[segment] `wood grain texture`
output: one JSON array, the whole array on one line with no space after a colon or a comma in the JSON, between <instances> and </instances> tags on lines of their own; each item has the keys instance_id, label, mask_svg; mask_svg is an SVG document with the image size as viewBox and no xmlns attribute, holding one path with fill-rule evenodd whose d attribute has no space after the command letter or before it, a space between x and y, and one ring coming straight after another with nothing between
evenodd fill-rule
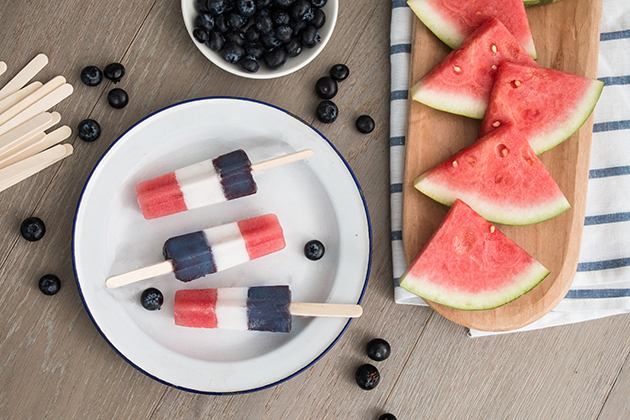
<instances>
[{"instance_id":1,"label":"wood grain texture","mask_svg":"<svg viewBox=\"0 0 630 420\"><path fill-rule=\"evenodd\" d=\"M560 215L543 223L527 226L498 226L500 230L537 259L551 272L537 287L514 301L495 309L482 311L463 311L430 302L430 306L452 321L471 328L488 331L505 331L519 328L534 322L555 307L566 294L573 280L578 262L585 208L592 132L592 115L581 129L559 146L541 155L541 159L573 207ZM414 189L413 180L422 173L477 139L480 121L439 111L411 100L409 104L404 178L403 239L406 258L409 263L414 259L442 220L448 209ZM528 9L528 16L538 55L538 65L580 75L595 78L597 71L601 1L571 0L547 6ZM419 20L415 18L410 83L414 84L450 51Z\"/></svg>"},{"instance_id":2,"label":"wood grain texture","mask_svg":"<svg viewBox=\"0 0 630 420\"><path fill-rule=\"evenodd\" d=\"M179 1L115 0L104 2L34 0L30 2L0 1L0 59L10 66L0 78L0 85L40 51L47 54L50 61L39 80L44 82L61 73L75 88L74 94L54 108L63 115L60 123L74 128L86 117L100 122L104 134L94 143L84 143L74 135L69 139L75 149L73 156L0 194L0 365L0 419L262 419L377 419L380 414L391 411L400 419L444 418L465 419L509 418L514 419L596 419L600 413L623 413L619 409L630 394L624 374L630 349L630 315L541 331L470 340L463 329L427 308L398 305L393 301L390 237L389 134L389 31L391 2L375 0L341 0L338 24L328 46L316 60L293 75L270 81L248 81L219 70L200 54L183 28ZM139 119L163 107L187 99L214 95L233 95L262 100L284 108L312 124L330 139L349 163L361 185L370 213L374 238L372 272L363 303L364 315L353 322L339 342L316 364L294 378L271 389L244 395L212 396L189 393L155 381L132 367L109 346L90 320L75 285L71 259L72 225L77 202L89 173L113 141ZM346 63L352 72L334 99L341 109L339 119L330 126L317 122L313 113L318 100L312 86L335 63ZM114 86L109 81L91 89L79 81L79 71L88 64L103 66L119 60L127 67L127 76L117 85L130 93L130 104L122 110L112 110L105 101L106 92ZM371 362L365 354L365 344L374 337L386 338L393 348L389 359L375 364L381 372L382 382L373 391L361 391L354 382L354 369L361 364ZM28 243L18 235L20 221L32 214L46 221L47 234L40 242ZM37 279L48 272L60 276L63 289L55 296L43 296L37 289ZM376 130L367 136L357 132L353 123L359 114L370 114L376 122Z\"/></svg>"}]
</instances>

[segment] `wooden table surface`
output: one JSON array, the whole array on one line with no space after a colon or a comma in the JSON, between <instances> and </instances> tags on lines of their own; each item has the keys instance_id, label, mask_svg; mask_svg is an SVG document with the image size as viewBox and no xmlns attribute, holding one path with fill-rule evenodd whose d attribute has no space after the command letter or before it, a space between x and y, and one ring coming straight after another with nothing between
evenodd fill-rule
<instances>
[{"instance_id":1,"label":"wooden table surface","mask_svg":"<svg viewBox=\"0 0 630 420\"><path fill-rule=\"evenodd\" d=\"M266 81L247 80L227 73L210 63L194 46L185 30L178 0L45 1L0 1L0 59L10 65L0 84L39 53L45 53L51 61L38 77L42 82L61 74L75 87L74 93L55 108L75 133L69 140L75 150L72 156L0 194L0 293L2 297L0 336L0 419L374 419L388 411L403 419L595 419L628 418L630 414L630 316L621 316L546 330L473 339L467 337L466 330L428 309L394 304L391 272L389 178L389 51L390 1L379 0L341 0L338 23L329 45L311 64L290 76ZM266 101L298 115L323 133L345 157L361 184L370 213L374 239L372 271L363 303L364 313L321 360L295 378L269 389L243 395L214 396L189 393L160 383L144 375L121 358L98 333L81 302L73 274L71 248L73 216L81 190L95 164L112 142L136 121L161 108L183 100L212 95L240 96ZM313 84L335 63L346 63L352 72L335 100L340 108L340 118L330 126L319 123L313 115L316 102ZM122 61L128 72L119 86L128 91L131 103L121 111L110 108L105 100L111 81L92 89L79 82L82 67ZM372 391L361 390L354 381L355 367L370 361L365 354L365 343L378 336L391 342L392 356L384 362L374 362L381 372L381 383ZM28 243L18 234L21 221L33 214L45 220L47 235L39 242ZM104 134L94 143L85 143L76 136L76 124L88 117L100 122ZM38 278L52 272L61 278L62 290L55 296L44 296L37 288ZM359 114L370 114L376 122L376 130L367 136L357 132L353 123Z\"/></svg>"}]
</instances>

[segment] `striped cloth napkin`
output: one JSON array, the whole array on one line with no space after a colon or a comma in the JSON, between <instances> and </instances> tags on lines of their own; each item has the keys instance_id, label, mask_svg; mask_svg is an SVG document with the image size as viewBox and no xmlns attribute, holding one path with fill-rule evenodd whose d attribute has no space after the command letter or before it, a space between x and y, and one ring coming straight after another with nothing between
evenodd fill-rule
<instances>
[{"instance_id":1,"label":"striped cloth napkin","mask_svg":"<svg viewBox=\"0 0 630 420\"><path fill-rule=\"evenodd\" d=\"M630 312L630 55L625 53L630 50L630 0L603 0L598 78L605 83L602 95L595 109L589 180L583 239L577 272L569 292L556 308L536 322L516 331L530 330L585 321ZM390 121L391 231L395 301L401 304L426 305L422 299L401 288L397 281L406 268L402 244L402 188L412 29L414 14L404 0L393 0L391 20L391 98ZM494 334L470 329L469 335L473 337Z\"/></svg>"}]
</instances>

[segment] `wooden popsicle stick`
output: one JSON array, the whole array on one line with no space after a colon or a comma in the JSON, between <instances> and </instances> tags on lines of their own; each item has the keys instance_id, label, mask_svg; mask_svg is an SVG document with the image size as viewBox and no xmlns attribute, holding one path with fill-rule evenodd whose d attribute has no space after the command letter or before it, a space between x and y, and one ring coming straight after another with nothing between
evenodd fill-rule
<instances>
[{"instance_id":1,"label":"wooden popsicle stick","mask_svg":"<svg viewBox=\"0 0 630 420\"><path fill-rule=\"evenodd\" d=\"M39 54L34 58L12 79L0 90L0 100L17 91L23 87L42 69L47 65L48 61L47 55Z\"/></svg>"},{"instance_id":2,"label":"wooden popsicle stick","mask_svg":"<svg viewBox=\"0 0 630 420\"><path fill-rule=\"evenodd\" d=\"M307 158L313 155L314 151L310 149L306 149L304 150L282 156L271 159L254 164L251 165L252 172L256 172L261 171L293 162Z\"/></svg>"},{"instance_id":3,"label":"wooden popsicle stick","mask_svg":"<svg viewBox=\"0 0 630 420\"><path fill-rule=\"evenodd\" d=\"M59 122L61 117L59 113L55 112L51 113L44 112L29 120L10 131L0 136L0 157L12 152L16 148L37 134L51 127Z\"/></svg>"},{"instance_id":4,"label":"wooden popsicle stick","mask_svg":"<svg viewBox=\"0 0 630 420\"><path fill-rule=\"evenodd\" d=\"M361 316L363 311L361 305L351 304L314 303L298 302L291 302L290 305L289 310L292 315L300 316L321 317L345 317L352 318Z\"/></svg>"},{"instance_id":5,"label":"wooden popsicle stick","mask_svg":"<svg viewBox=\"0 0 630 420\"><path fill-rule=\"evenodd\" d=\"M7 66L5 62L1 61L0 62L0 75L2 75L7 70Z\"/></svg>"},{"instance_id":6,"label":"wooden popsicle stick","mask_svg":"<svg viewBox=\"0 0 630 420\"><path fill-rule=\"evenodd\" d=\"M73 90L72 86L66 83L52 91L41 99L0 126L0 135L4 134L12 129L46 111L60 102L71 94Z\"/></svg>"},{"instance_id":7,"label":"wooden popsicle stick","mask_svg":"<svg viewBox=\"0 0 630 420\"><path fill-rule=\"evenodd\" d=\"M27 158L35 155L59 143L68 138L72 134L72 130L67 126L65 125L49 133L40 133L44 136L37 136L21 146L18 150L4 157L0 157L0 169L4 168Z\"/></svg>"},{"instance_id":8,"label":"wooden popsicle stick","mask_svg":"<svg viewBox=\"0 0 630 420\"><path fill-rule=\"evenodd\" d=\"M29 147L34 144L44 141L46 138L46 132L40 131L28 137L22 138L19 144L15 144L13 148L6 153L0 156L0 169L8 166L14 163L22 159L13 160L13 157L21 153L22 150Z\"/></svg>"},{"instance_id":9,"label":"wooden popsicle stick","mask_svg":"<svg viewBox=\"0 0 630 420\"><path fill-rule=\"evenodd\" d=\"M0 101L0 114L3 113L16 104L43 86L42 82L36 81L13 93Z\"/></svg>"},{"instance_id":10,"label":"wooden popsicle stick","mask_svg":"<svg viewBox=\"0 0 630 420\"><path fill-rule=\"evenodd\" d=\"M42 170L72 154L74 148L69 144L65 144L55 146L45 151L0 170L0 192L37 173Z\"/></svg>"},{"instance_id":11,"label":"wooden popsicle stick","mask_svg":"<svg viewBox=\"0 0 630 420\"><path fill-rule=\"evenodd\" d=\"M107 288L116 288L146 279L173 272L174 270L171 260L168 260L152 265L110 277L105 281Z\"/></svg>"},{"instance_id":12,"label":"wooden popsicle stick","mask_svg":"<svg viewBox=\"0 0 630 420\"><path fill-rule=\"evenodd\" d=\"M64 84L67 80L62 76L57 76L23 99L1 114L0 115L0 126L43 98L50 93Z\"/></svg>"}]
</instances>

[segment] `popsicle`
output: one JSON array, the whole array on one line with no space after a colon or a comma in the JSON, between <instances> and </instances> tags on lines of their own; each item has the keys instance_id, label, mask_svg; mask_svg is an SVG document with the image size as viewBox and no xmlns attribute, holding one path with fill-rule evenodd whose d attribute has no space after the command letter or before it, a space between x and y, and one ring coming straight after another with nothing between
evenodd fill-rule
<instances>
[{"instance_id":1,"label":"popsicle","mask_svg":"<svg viewBox=\"0 0 630 420\"><path fill-rule=\"evenodd\" d=\"M188 282L210 274L215 273L264 256L285 248L285 242L282 228L275 213L264 215L209 228L199 231L170 238L164 244L163 253L166 260L160 263L110 277L106 281L106 286L110 288L118 287L156 276L172 272L179 281Z\"/></svg>"},{"instance_id":2,"label":"popsicle","mask_svg":"<svg viewBox=\"0 0 630 420\"><path fill-rule=\"evenodd\" d=\"M195 289L179 290L175 293L174 310L174 320L176 325L185 327L276 332L291 332L292 315L309 316L359 317L362 313L362 306L350 304L334 304L295 302L291 302L291 292L288 285L239 287L212 289Z\"/></svg>"},{"instance_id":3,"label":"popsicle","mask_svg":"<svg viewBox=\"0 0 630 420\"><path fill-rule=\"evenodd\" d=\"M252 174L267 169L303 159L313 155L313 150L308 149L254 164L251 163L245 151L239 149L226 154L185 167L155 178L139 183L136 187L136 195L142 213L145 219L149 220L209 205L251 195L257 193L257 186Z\"/></svg>"}]
</instances>

